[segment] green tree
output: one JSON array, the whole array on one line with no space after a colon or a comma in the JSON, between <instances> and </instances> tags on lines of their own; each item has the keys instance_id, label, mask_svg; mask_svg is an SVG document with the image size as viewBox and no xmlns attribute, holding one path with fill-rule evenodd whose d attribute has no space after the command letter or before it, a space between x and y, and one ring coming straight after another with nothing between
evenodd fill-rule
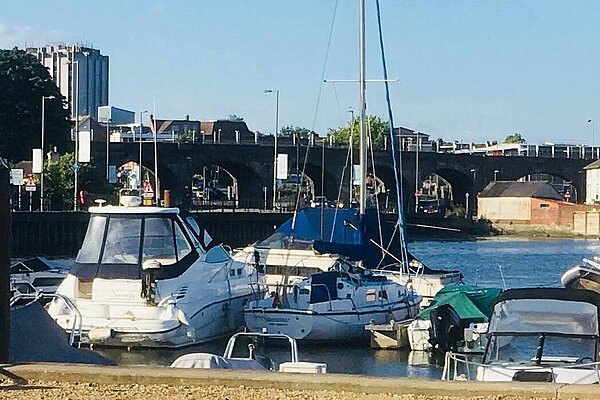
<instances>
[{"instance_id":1,"label":"green tree","mask_svg":"<svg viewBox=\"0 0 600 400\"><path fill-rule=\"evenodd\" d=\"M354 146L358 147L360 132L360 123L358 118L354 118L347 126L329 130L327 134L333 136L333 141L335 145L347 146L349 143L350 134L352 133ZM385 138L389 136L389 123L376 116L367 116L367 136L371 136L374 148L384 148Z\"/></svg>"},{"instance_id":2,"label":"green tree","mask_svg":"<svg viewBox=\"0 0 600 400\"><path fill-rule=\"evenodd\" d=\"M73 205L74 191L74 173L72 169L74 162L74 153L65 153L58 160L45 162L44 173L45 197L52 210L72 209ZM80 168L78 172L78 189L91 193L98 193L107 189L106 184L96 176L96 169L91 162L88 164L80 164Z\"/></svg>"},{"instance_id":3,"label":"green tree","mask_svg":"<svg viewBox=\"0 0 600 400\"><path fill-rule=\"evenodd\" d=\"M0 50L0 155L16 162L26 159L31 159L31 148L40 148L41 140L41 120L42 96L53 97L45 100L45 146L44 153L55 146L64 151L70 142L69 132L70 126L69 115L64 98L51 78L47 68L40 64L34 56L16 48L12 50Z\"/></svg>"},{"instance_id":4,"label":"green tree","mask_svg":"<svg viewBox=\"0 0 600 400\"><path fill-rule=\"evenodd\" d=\"M526 139L522 137L522 135L518 133L513 133L515 134L507 135L506 137L503 141L503 143L526 143Z\"/></svg>"},{"instance_id":5,"label":"green tree","mask_svg":"<svg viewBox=\"0 0 600 400\"><path fill-rule=\"evenodd\" d=\"M295 135L301 139L305 139L309 138L310 134L314 132L306 128L300 127L295 127L291 125L283 127L280 131L280 135L286 137L291 137Z\"/></svg>"},{"instance_id":6,"label":"green tree","mask_svg":"<svg viewBox=\"0 0 600 400\"><path fill-rule=\"evenodd\" d=\"M239 122L245 120L242 117L238 116L235 114L230 114L228 117L228 121L230 121Z\"/></svg>"}]
</instances>

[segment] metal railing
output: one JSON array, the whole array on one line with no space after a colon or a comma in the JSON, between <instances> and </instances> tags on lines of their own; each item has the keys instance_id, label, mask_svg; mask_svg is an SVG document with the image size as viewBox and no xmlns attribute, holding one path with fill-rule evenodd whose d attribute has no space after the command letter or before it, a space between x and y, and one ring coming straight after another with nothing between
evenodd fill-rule
<instances>
[{"instance_id":1,"label":"metal railing","mask_svg":"<svg viewBox=\"0 0 600 400\"><path fill-rule=\"evenodd\" d=\"M77 307L71 299L61 294L53 294L37 291L32 293L23 293L17 292L11 297L10 304L11 307L15 306L20 300L28 300L28 304L37 301L47 299L52 299L53 301L57 299L62 300L67 308L73 316L73 321L71 325L71 329L66 329L67 333L69 333L69 345L73 346L76 342L76 337L79 341L82 336L82 316Z\"/></svg>"},{"instance_id":2,"label":"metal railing","mask_svg":"<svg viewBox=\"0 0 600 400\"><path fill-rule=\"evenodd\" d=\"M489 364L484 364L479 362L468 360L469 355L447 352L445 355L444 367L442 373L441 380L455 380L459 381L472 380L476 380L477 374L475 369L482 367L486 369L495 365ZM586 369L595 371L599 383L600 381L600 360L592 363L565 365L561 365L560 369ZM496 369L494 373L505 377L509 381L513 381L513 376ZM550 371L554 376L554 370L558 366L545 366L541 368ZM520 371L526 369L524 365L518 365ZM576 384L582 379L586 379L583 376L580 380L569 383ZM536 369L541 367L536 365Z\"/></svg>"}]
</instances>

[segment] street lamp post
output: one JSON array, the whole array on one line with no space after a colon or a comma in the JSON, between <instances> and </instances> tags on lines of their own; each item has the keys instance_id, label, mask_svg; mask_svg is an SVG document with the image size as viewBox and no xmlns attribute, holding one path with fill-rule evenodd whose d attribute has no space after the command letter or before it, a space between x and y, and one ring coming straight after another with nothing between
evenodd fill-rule
<instances>
[{"instance_id":1,"label":"street lamp post","mask_svg":"<svg viewBox=\"0 0 600 400\"><path fill-rule=\"evenodd\" d=\"M418 213L419 193L419 132L414 131L416 143L415 152L416 157L415 162L415 213Z\"/></svg>"},{"instance_id":2,"label":"street lamp post","mask_svg":"<svg viewBox=\"0 0 600 400\"><path fill-rule=\"evenodd\" d=\"M53 99L56 97L51 95L52 96L42 96L41 113L41 142L42 158L41 163L42 161L42 167L41 165L42 171L40 177L40 210L44 212L44 163L45 155L44 151L45 141L45 100L49 99Z\"/></svg>"},{"instance_id":3,"label":"street lamp post","mask_svg":"<svg viewBox=\"0 0 600 400\"><path fill-rule=\"evenodd\" d=\"M595 124L593 119L588 119L588 121L587 122L592 124L592 159L595 159L596 157L594 147L595 149Z\"/></svg>"},{"instance_id":4,"label":"street lamp post","mask_svg":"<svg viewBox=\"0 0 600 400\"><path fill-rule=\"evenodd\" d=\"M142 185L142 152L143 130L143 114L149 112L146 110L140 112L140 124L139 145L139 168L138 175L139 173L138 180L138 189L141 195Z\"/></svg>"},{"instance_id":5,"label":"street lamp post","mask_svg":"<svg viewBox=\"0 0 600 400\"><path fill-rule=\"evenodd\" d=\"M476 168L475 170L474 168L469 171L472 173L473 181L473 195L471 201L472 205L471 208L471 212L469 216L471 219L474 214L475 209L476 205L475 200L476 202Z\"/></svg>"},{"instance_id":6,"label":"street lamp post","mask_svg":"<svg viewBox=\"0 0 600 400\"><path fill-rule=\"evenodd\" d=\"M110 183L109 168L109 154L110 134L110 123L113 121L109 117L106 121L106 178L108 183Z\"/></svg>"},{"instance_id":7,"label":"street lamp post","mask_svg":"<svg viewBox=\"0 0 600 400\"><path fill-rule=\"evenodd\" d=\"M75 84L73 86L73 90L75 90L75 96L73 96L75 101L74 109L75 127L75 143L74 162L73 166L74 176L74 195L73 199L74 201L73 210L77 212L78 206L77 208L78 178L78 174L79 166L78 162L79 140L79 118L78 114L79 110L79 62L80 61L76 60L71 63L76 64L76 68L73 68L73 72L76 72L73 74L74 80L76 78Z\"/></svg>"},{"instance_id":8,"label":"street lamp post","mask_svg":"<svg viewBox=\"0 0 600 400\"><path fill-rule=\"evenodd\" d=\"M497 179L497 175L500 171L497 169L495 169L494 172L494 181L498 180Z\"/></svg>"},{"instance_id":9,"label":"street lamp post","mask_svg":"<svg viewBox=\"0 0 600 400\"><path fill-rule=\"evenodd\" d=\"M272 204L274 210L276 206L277 188L277 169L278 147L278 135L279 113L279 89L266 89L263 93L276 93L276 118L275 122L274 145L274 153L273 176L273 199Z\"/></svg>"}]
</instances>

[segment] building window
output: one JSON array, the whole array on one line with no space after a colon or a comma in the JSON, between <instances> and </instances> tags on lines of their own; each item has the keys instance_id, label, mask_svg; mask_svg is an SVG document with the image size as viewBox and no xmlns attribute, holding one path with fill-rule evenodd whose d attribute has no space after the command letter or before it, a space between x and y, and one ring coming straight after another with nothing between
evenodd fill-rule
<instances>
[{"instance_id":1,"label":"building window","mask_svg":"<svg viewBox=\"0 0 600 400\"><path fill-rule=\"evenodd\" d=\"M540 208L549 208L550 206L550 204L546 203L541 203L540 206Z\"/></svg>"}]
</instances>

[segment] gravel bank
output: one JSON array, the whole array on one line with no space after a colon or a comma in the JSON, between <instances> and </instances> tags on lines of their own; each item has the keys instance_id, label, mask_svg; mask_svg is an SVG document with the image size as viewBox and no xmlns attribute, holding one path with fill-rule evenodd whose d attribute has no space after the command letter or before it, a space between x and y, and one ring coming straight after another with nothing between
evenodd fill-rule
<instances>
[{"instance_id":1,"label":"gravel bank","mask_svg":"<svg viewBox=\"0 0 600 400\"><path fill-rule=\"evenodd\" d=\"M331 390L288 390L268 388L257 388L240 386L232 387L218 385L210 386L180 386L158 385L140 385L136 384L118 385L87 383L73 383L42 381L33 381L25 386L16 385L6 381L0 385L0 399L23 400L52 400L65 399L76 400L99 399L107 400L112 399L121 399L125 400L142 399L146 400L163 399L177 400L184 399L251 400L279 399L328 400L380 399L423 400L427 399L438 400L470 399L487 400L550 399L549 397L525 397L505 395L459 397L447 396L403 394L370 394Z\"/></svg>"},{"instance_id":2,"label":"gravel bank","mask_svg":"<svg viewBox=\"0 0 600 400\"><path fill-rule=\"evenodd\" d=\"M151 367L120 367L62 364L37 364L10 365L0 368L0 399L43 399L47 400L64 399L74 400L93 399L140 399L144 400L165 399L226 399L230 400L313 399L337 400L354 399L435 399L511 400L516 399L598 399L600 392L597 385L565 385L548 383L478 382L457 381L453 382L406 378L384 378L354 375L332 374L296 374L249 371L186 369ZM21 386L8 380L5 376L11 376L28 383Z\"/></svg>"}]
</instances>

